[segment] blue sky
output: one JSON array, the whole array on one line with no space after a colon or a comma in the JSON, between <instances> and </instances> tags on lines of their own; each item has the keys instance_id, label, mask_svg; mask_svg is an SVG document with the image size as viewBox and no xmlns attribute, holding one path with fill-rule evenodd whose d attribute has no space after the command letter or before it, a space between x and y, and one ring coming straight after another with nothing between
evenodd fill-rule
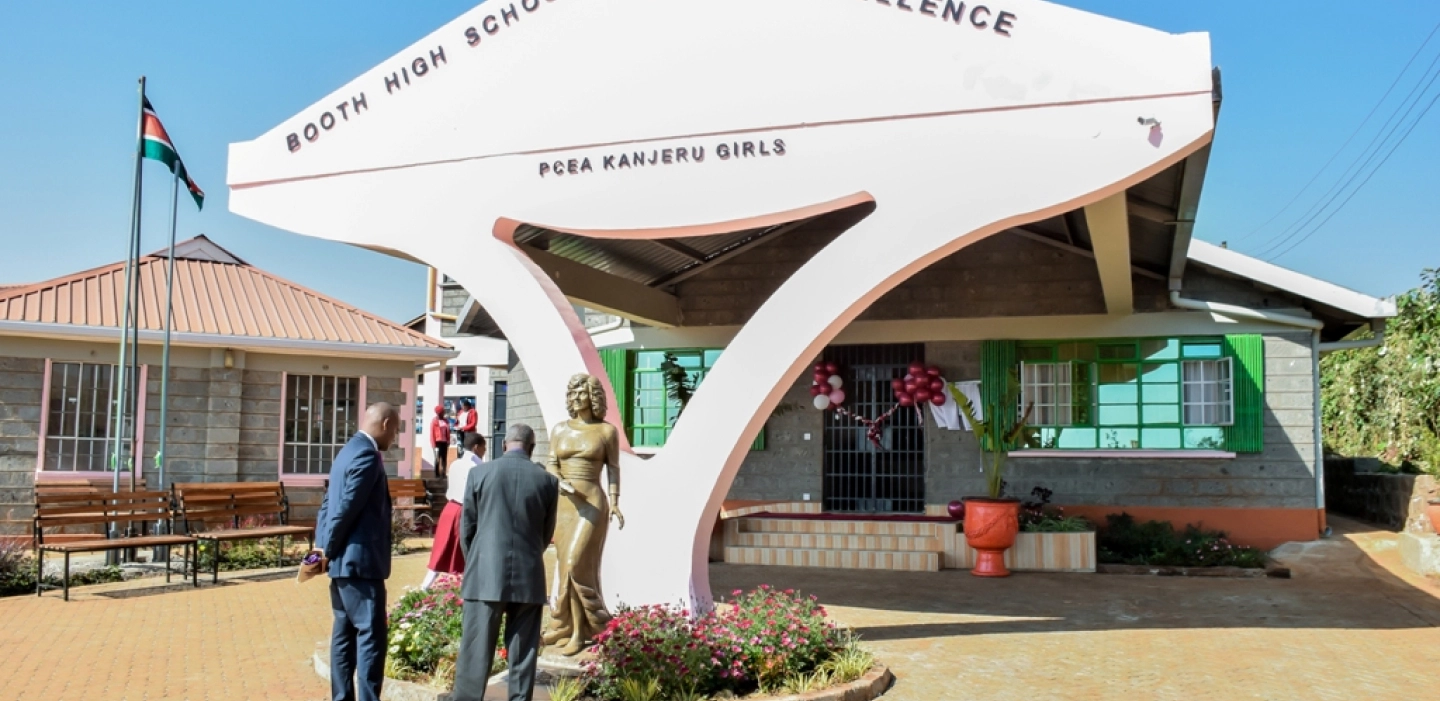
<instances>
[{"instance_id":1,"label":"blue sky","mask_svg":"<svg viewBox=\"0 0 1440 701\"><path fill-rule=\"evenodd\" d=\"M13 0L0 5L0 65L6 65L0 153L0 284L35 281L122 259L129 225L137 76L149 76L149 95L208 200L200 215L182 201L181 237L205 233L258 266L390 318L403 321L423 311L424 269L382 255L282 232L227 213L225 181L227 143L253 138L474 5L476 0L279 2L205 3L158 0L136 3L91 0ZM1225 99L1198 223L1198 236L1254 255L1304 216L1370 141L1440 51L1438 35L1357 138L1289 209L1281 210L1346 142L1440 19L1440 4L1431 0L1291 0L1179 2L1163 0L1068 0L1074 6L1172 32L1210 31L1215 62L1224 72ZM1432 206L1440 179L1440 113L1437 107L1348 205L1277 263L1371 294L1390 295L1415 286L1422 267L1440 267L1439 210ZM168 228L168 182L162 165L147 163L145 252L162 248ZM1411 115L1411 121L1440 89L1437 81Z\"/></svg>"}]
</instances>

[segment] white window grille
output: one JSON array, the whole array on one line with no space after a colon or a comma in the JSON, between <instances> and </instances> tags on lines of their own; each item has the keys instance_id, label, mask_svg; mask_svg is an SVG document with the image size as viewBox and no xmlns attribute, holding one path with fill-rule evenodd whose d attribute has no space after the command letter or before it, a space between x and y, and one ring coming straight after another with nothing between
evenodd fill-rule
<instances>
[{"instance_id":1,"label":"white window grille","mask_svg":"<svg viewBox=\"0 0 1440 701\"><path fill-rule=\"evenodd\" d=\"M114 446L113 442L117 381L114 365L106 364L56 362L51 364L44 469L48 471L107 472Z\"/></svg>"},{"instance_id":2,"label":"white window grille","mask_svg":"<svg viewBox=\"0 0 1440 701\"><path fill-rule=\"evenodd\" d=\"M1230 357L1212 360L1189 360L1183 362L1183 393L1184 423L1188 426L1229 426L1233 424L1233 366Z\"/></svg>"},{"instance_id":3,"label":"white window grille","mask_svg":"<svg viewBox=\"0 0 1440 701\"><path fill-rule=\"evenodd\" d=\"M1021 410L1032 405L1030 426L1070 426L1074 424L1073 367L1071 363L1023 363L1021 367Z\"/></svg>"},{"instance_id":4,"label":"white window grille","mask_svg":"<svg viewBox=\"0 0 1440 701\"><path fill-rule=\"evenodd\" d=\"M285 434L284 451L282 467L285 474L320 475L328 472L336 455L358 428L360 379L351 377L288 375L283 419Z\"/></svg>"}]
</instances>

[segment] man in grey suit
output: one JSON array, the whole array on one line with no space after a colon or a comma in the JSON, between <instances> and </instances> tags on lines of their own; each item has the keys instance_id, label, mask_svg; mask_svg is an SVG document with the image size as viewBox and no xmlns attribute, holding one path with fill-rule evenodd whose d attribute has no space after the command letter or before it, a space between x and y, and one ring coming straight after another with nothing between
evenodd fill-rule
<instances>
[{"instance_id":1,"label":"man in grey suit","mask_svg":"<svg viewBox=\"0 0 1440 701\"><path fill-rule=\"evenodd\" d=\"M461 536L466 552L466 569L461 592L464 602L462 635L453 701L482 701L503 616L510 673L508 684L509 701L531 701L539 652L542 611L547 599L543 555L555 533L560 481L530 460L535 444L534 430L523 424L514 424L505 435L505 455L472 470L468 475L461 522Z\"/></svg>"},{"instance_id":2,"label":"man in grey suit","mask_svg":"<svg viewBox=\"0 0 1440 701\"><path fill-rule=\"evenodd\" d=\"M359 701L379 701L384 678L387 638L387 621L385 581L391 573L391 501L382 453L392 447L400 428L400 415L390 404L378 403L367 408L361 429L339 452L332 464L329 484L316 520L315 550L327 560L333 618L331 649L332 700L357 701L355 677L360 677Z\"/></svg>"}]
</instances>

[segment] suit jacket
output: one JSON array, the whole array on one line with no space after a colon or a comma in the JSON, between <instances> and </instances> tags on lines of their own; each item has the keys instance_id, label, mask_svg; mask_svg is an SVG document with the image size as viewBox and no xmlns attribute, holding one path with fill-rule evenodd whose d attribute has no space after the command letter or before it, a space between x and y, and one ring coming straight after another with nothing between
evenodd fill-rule
<instances>
[{"instance_id":1,"label":"suit jacket","mask_svg":"<svg viewBox=\"0 0 1440 701\"><path fill-rule=\"evenodd\" d=\"M383 457L369 438L358 433L342 449L333 462L328 486L317 519L315 542L329 560L328 573L331 578L388 579L391 569L392 507Z\"/></svg>"},{"instance_id":2,"label":"suit jacket","mask_svg":"<svg viewBox=\"0 0 1440 701\"><path fill-rule=\"evenodd\" d=\"M544 604L547 600L544 554L554 536L559 494L559 480L537 464L516 453L508 453L498 459L474 467L468 475L461 521L461 535L466 564L461 593L464 600L531 604Z\"/></svg>"}]
</instances>

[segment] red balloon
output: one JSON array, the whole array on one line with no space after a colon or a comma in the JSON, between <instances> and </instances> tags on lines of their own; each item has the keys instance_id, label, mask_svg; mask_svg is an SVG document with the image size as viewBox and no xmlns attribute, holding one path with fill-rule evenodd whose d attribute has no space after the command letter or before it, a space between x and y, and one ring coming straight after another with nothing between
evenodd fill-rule
<instances>
[{"instance_id":1,"label":"red balloon","mask_svg":"<svg viewBox=\"0 0 1440 701\"><path fill-rule=\"evenodd\" d=\"M914 362L908 366L908 372L915 377L920 377L926 373L926 368L922 363Z\"/></svg>"},{"instance_id":2,"label":"red balloon","mask_svg":"<svg viewBox=\"0 0 1440 701\"><path fill-rule=\"evenodd\" d=\"M940 377L942 373L939 367L933 365L926 368L926 372L928 376L933 377Z\"/></svg>"},{"instance_id":3,"label":"red balloon","mask_svg":"<svg viewBox=\"0 0 1440 701\"><path fill-rule=\"evenodd\" d=\"M943 392L945 386L943 381L937 378L935 378L930 380L928 386L932 393Z\"/></svg>"},{"instance_id":4,"label":"red balloon","mask_svg":"<svg viewBox=\"0 0 1440 701\"><path fill-rule=\"evenodd\" d=\"M916 382L912 381L906 381L903 386L905 393L913 395L919 388L919 386Z\"/></svg>"},{"instance_id":5,"label":"red balloon","mask_svg":"<svg viewBox=\"0 0 1440 701\"><path fill-rule=\"evenodd\" d=\"M899 392L903 390L905 386L905 381L901 379L893 379L891 383L892 390Z\"/></svg>"},{"instance_id":6,"label":"red balloon","mask_svg":"<svg viewBox=\"0 0 1440 701\"><path fill-rule=\"evenodd\" d=\"M829 387L828 385L812 384L810 391L810 396L817 396L822 393L828 393Z\"/></svg>"},{"instance_id":7,"label":"red balloon","mask_svg":"<svg viewBox=\"0 0 1440 701\"><path fill-rule=\"evenodd\" d=\"M915 405L915 400L909 395L902 395L897 398L898 403L903 407L909 407Z\"/></svg>"},{"instance_id":8,"label":"red balloon","mask_svg":"<svg viewBox=\"0 0 1440 701\"><path fill-rule=\"evenodd\" d=\"M824 366L824 370L830 374L837 374L839 371L839 367L837 363L833 362L827 362Z\"/></svg>"},{"instance_id":9,"label":"red balloon","mask_svg":"<svg viewBox=\"0 0 1440 701\"><path fill-rule=\"evenodd\" d=\"M813 379L816 384L827 384L830 374L823 371L814 372Z\"/></svg>"},{"instance_id":10,"label":"red balloon","mask_svg":"<svg viewBox=\"0 0 1440 701\"><path fill-rule=\"evenodd\" d=\"M823 362L818 362L814 365L813 370L815 373L819 373L824 372L826 368L826 364Z\"/></svg>"},{"instance_id":11,"label":"red balloon","mask_svg":"<svg viewBox=\"0 0 1440 701\"><path fill-rule=\"evenodd\" d=\"M913 394L914 401L918 404L922 404L931 401L932 395L928 388L918 388Z\"/></svg>"},{"instance_id":12,"label":"red balloon","mask_svg":"<svg viewBox=\"0 0 1440 701\"><path fill-rule=\"evenodd\" d=\"M936 406L943 406L946 402L946 395L942 393L938 393L931 396L931 403Z\"/></svg>"}]
</instances>

